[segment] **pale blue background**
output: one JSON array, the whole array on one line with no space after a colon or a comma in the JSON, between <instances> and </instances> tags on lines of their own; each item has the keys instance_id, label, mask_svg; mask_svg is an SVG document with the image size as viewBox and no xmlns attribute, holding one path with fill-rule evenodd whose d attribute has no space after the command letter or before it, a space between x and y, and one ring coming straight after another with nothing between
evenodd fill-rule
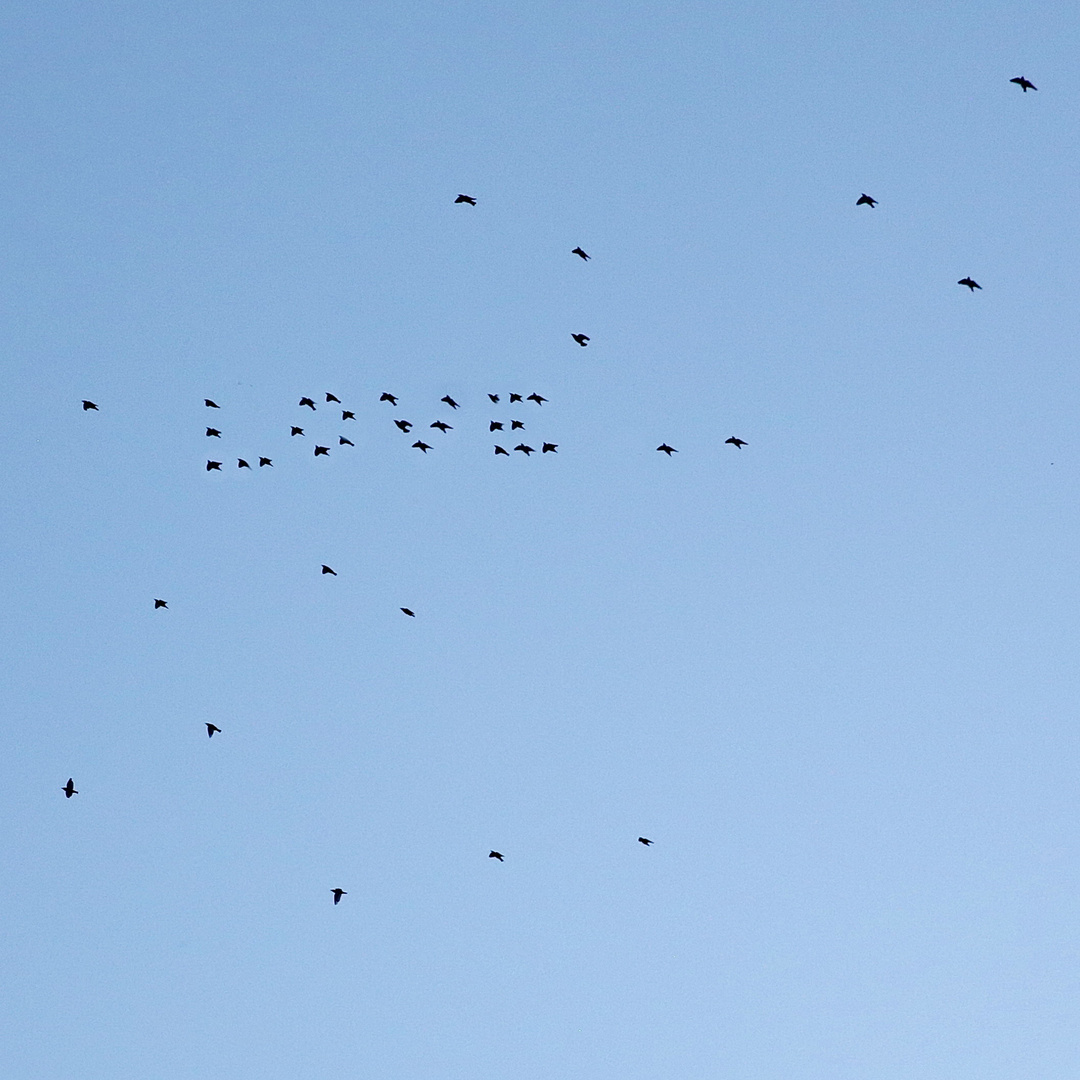
<instances>
[{"instance_id":1,"label":"pale blue background","mask_svg":"<svg viewBox=\"0 0 1080 1080\"><path fill-rule=\"evenodd\" d=\"M1073 1074L1080 1017L1078 638L1080 17L1072 4L944 3L93 3L13 0L0 16L4 530L0 1073L15 1080L271 1080L331 1076L384 1080L655 1080L998 1080ZM486 421L515 415L559 455L494 459ZM330 390L359 415L347 428L295 402ZM491 410L485 393L546 395L547 406ZM463 404L447 436L428 431L448 391ZM286 433L291 422L335 443L328 460ZM389 423L397 414L437 448L424 458ZM237 472L235 457L273 456L274 470Z\"/></svg>"}]
</instances>

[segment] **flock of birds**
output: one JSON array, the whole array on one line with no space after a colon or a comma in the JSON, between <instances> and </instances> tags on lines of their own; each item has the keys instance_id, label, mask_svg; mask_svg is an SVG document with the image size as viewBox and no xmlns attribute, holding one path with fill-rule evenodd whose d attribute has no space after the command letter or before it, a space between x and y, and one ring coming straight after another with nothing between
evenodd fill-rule
<instances>
[{"instance_id":1,"label":"flock of birds","mask_svg":"<svg viewBox=\"0 0 1080 1080\"><path fill-rule=\"evenodd\" d=\"M541 407L548 399L535 392L525 397L518 393L509 394L509 404L520 404L527 400ZM1023 75L1008 80L1020 87L1024 93L1037 90L1036 86ZM393 424L404 434L409 435L415 425L406 419L394 419ZM862 192L855 205L877 208L878 200ZM972 292L983 287L970 276L965 276L956 283L967 288ZM61 789L68 800L79 793L70 776ZM477 198L466 194L458 194L453 203L477 207ZM378 401L397 408L399 396L382 391ZM586 333L574 332L569 336L582 348L587 347L591 339ZM445 434L455 428L439 418L428 426ZM512 449L528 457L538 451L523 441ZM305 407L314 412L318 409L313 398L304 396L299 399L298 407ZM462 406L448 394L439 400L456 413ZM655 450L669 457L679 451L664 441ZM334 906L338 905L348 891L338 887L331 890ZM504 432L505 421L489 420L489 433ZM732 435L724 442L740 450L748 444L740 438ZM540 453L557 453L558 443L542 441ZM411 445L426 455L434 446L419 439ZM331 447L317 444L314 449L314 457L329 456ZM341 422L356 421L355 411L341 408ZM224 462L207 459L206 472L220 471ZM207 425L205 437L222 439L222 430ZM204 724L209 739L223 730L209 721ZM85 398L81 403L83 411L99 411L99 405ZM304 427L291 424L290 437L305 437ZM324 404L342 405L341 399L326 391ZM265 456L258 456L258 468L273 467L272 458ZM570 253L588 262L591 257L578 245ZM494 456L509 456L511 452L496 442L494 446ZM503 863L505 856L499 850L491 849L487 857ZM522 420L512 419L510 431L524 430L526 424ZM343 435L338 435L338 447L354 447L354 443ZM168 609L168 604L164 599L154 598L154 610ZM320 574L337 576L336 570L323 563ZM237 458L237 468L251 470L251 464L243 458ZM492 405L501 404L501 395L489 392L488 397ZM222 408L213 399L205 398L204 407L211 409ZM416 618L415 610L401 606L400 611L408 617ZM651 839L639 835L638 842L647 847L654 843Z\"/></svg>"}]
</instances>

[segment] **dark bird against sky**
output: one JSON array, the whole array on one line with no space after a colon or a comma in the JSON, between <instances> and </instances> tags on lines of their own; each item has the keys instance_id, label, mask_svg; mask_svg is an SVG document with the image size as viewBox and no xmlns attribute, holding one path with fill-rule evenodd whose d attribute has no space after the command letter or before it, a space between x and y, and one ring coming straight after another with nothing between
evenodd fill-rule
<instances>
[{"instance_id":1,"label":"dark bird against sky","mask_svg":"<svg viewBox=\"0 0 1080 1080\"><path fill-rule=\"evenodd\" d=\"M433 447L429 444L427 444L421 440L419 440L412 445L412 449L413 448L421 449L426 456L427 451Z\"/></svg>"},{"instance_id":2,"label":"dark bird against sky","mask_svg":"<svg viewBox=\"0 0 1080 1080\"><path fill-rule=\"evenodd\" d=\"M535 452L535 449L525 444L521 443L516 446L513 450L523 452L528 457L531 453Z\"/></svg>"},{"instance_id":3,"label":"dark bird against sky","mask_svg":"<svg viewBox=\"0 0 1080 1080\"><path fill-rule=\"evenodd\" d=\"M455 204L460 204L465 203L474 206L477 204L475 198L464 194L458 194L455 200L454 199Z\"/></svg>"},{"instance_id":4,"label":"dark bird against sky","mask_svg":"<svg viewBox=\"0 0 1080 1080\"><path fill-rule=\"evenodd\" d=\"M208 460L206 466L206 471L220 471L222 463L217 461Z\"/></svg>"},{"instance_id":5,"label":"dark bird against sky","mask_svg":"<svg viewBox=\"0 0 1080 1080\"><path fill-rule=\"evenodd\" d=\"M455 410L459 408L459 405L451 396L447 395L439 399L444 403L445 403L449 406Z\"/></svg>"},{"instance_id":6,"label":"dark bird against sky","mask_svg":"<svg viewBox=\"0 0 1080 1080\"><path fill-rule=\"evenodd\" d=\"M407 616L415 618L415 612L410 609L406 607L401 607L399 610L403 612Z\"/></svg>"},{"instance_id":7,"label":"dark bird against sky","mask_svg":"<svg viewBox=\"0 0 1080 1080\"><path fill-rule=\"evenodd\" d=\"M339 446L347 445L353 447L355 444L350 440L342 436L339 436Z\"/></svg>"},{"instance_id":8,"label":"dark bird against sky","mask_svg":"<svg viewBox=\"0 0 1080 1080\"><path fill-rule=\"evenodd\" d=\"M863 192L855 205L868 205L872 208L876 207L878 201Z\"/></svg>"},{"instance_id":9,"label":"dark bird against sky","mask_svg":"<svg viewBox=\"0 0 1080 1080\"><path fill-rule=\"evenodd\" d=\"M503 455L505 456L509 456L509 452L504 448L496 444L494 447L494 452L495 456Z\"/></svg>"},{"instance_id":10,"label":"dark bird against sky","mask_svg":"<svg viewBox=\"0 0 1080 1080\"><path fill-rule=\"evenodd\" d=\"M1037 90L1037 87L1023 76L1020 76L1015 78L1009 79L1010 83L1019 85L1025 94L1029 90Z\"/></svg>"},{"instance_id":11,"label":"dark bird against sky","mask_svg":"<svg viewBox=\"0 0 1080 1080\"><path fill-rule=\"evenodd\" d=\"M69 800L73 795L80 793L74 788L73 779L69 777L68 781L62 788L62 789Z\"/></svg>"},{"instance_id":12,"label":"dark bird against sky","mask_svg":"<svg viewBox=\"0 0 1080 1080\"><path fill-rule=\"evenodd\" d=\"M259 464L260 468L267 466L274 467L271 459L267 457L259 457Z\"/></svg>"},{"instance_id":13,"label":"dark bird against sky","mask_svg":"<svg viewBox=\"0 0 1080 1080\"><path fill-rule=\"evenodd\" d=\"M735 446L739 449L748 444L745 441L733 436L725 440L725 444L731 444Z\"/></svg>"},{"instance_id":14,"label":"dark bird against sky","mask_svg":"<svg viewBox=\"0 0 1080 1080\"><path fill-rule=\"evenodd\" d=\"M452 426L449 425L442 421L436 421L429 425L432 428L437 428L445 434L448 430L453 430Z\"/></svg>"},{"instance_id":15,"label":"dark bird against sky","mask_svg":"<svg viewBox=\"0 0 1080 1080\"><path fill-rule=\"evenodd\" d=\"M590 260L590 256L579 247L575 247L571 253L577 255L584 261Z\"/></svg>"},{"instance_id":16,"label":"dark bird against sky","mask_svg":"<svg viewBox=\"0 0 1080 1080\"><path fill-rule=\"evenodd\" d=\"M340 399L328 392L325 395L325 399L327 403L331 403L331 402L340 404L341 403Z\"/></svg>"},{"instance_id":17,"label":"dark bird against sky","mask_svg":"<svg viewBox=\"0 0 1080 1080\"><path fill-rule=\"evenodd\" d=\"M214 724L207 721L205 725L207 730L208 738L212 738L215 733L221 733L221 729Z\"/></svg>"},{"instance_id":18,"label":"dark bird against sky","mask_svg":"<svg viewBox=\"0 0 1080 1080\"><path fill-rule=\"evenodd\" d=\"M509 399L510 403L522 402L522 395L518 394L511 393Z\"/></svg>"},{"instance_id":19,"label":"dark bird against sky","mask_svg":"<svg viewBox=\"0 0 1080 1080\"><path fill-rule=\"evenodd\" d=\"M95 411L99 411L97 405L93 402L89 400L84 399L82 402L82 411L88 411L92 410Z\"/></svg>"},{"instance_id":20,"label":"dark bird against sky","mask_svg":"<svg viewBox=\"0 0 1080 1080\"><path fill-rule=\"evenodd\" d=\"M639 836L637 841L643 845L648 846L652 845L653 841L647 838Z\"/></svg>"},{"instance_id":21,"label":"dark bird against sky","mask_svg":"<svg viewBox=\"0 0 1080 1080\"><path fill-rule=\"evenodd\" d=\"M205 433L207 437L216 437L220 438L221 434L220 430L211 427L207 427Z\"/></svg>"},{"instance_id":22,"label":"dark bird against sky","mask_svg":"<svg viewBox=\"0 0 1080 1080\"><path fill-rule=\"evenodd\" d=\"M220 406L210 399L204 399L204 403L205 407L219 409Z\"/></svg>"},{"instance_id":23,"label":"dark bird against sky","mask_svg":"<svg viewBox=\"0 0 1080 1080\"><path fill-rule=\"evenodd\" d=\"M488 396L492 403L498 404L500 400L500 396L497 394L490 394L489 392Z\"/></svg>"},{"instance_id":24,"label":"dark bird against sky","mask_svg":"<svg viewBox=\"0 0 1080 1080\"><path fill-rule=\"evenodd\" d=\"M497 430L503 430L504 426L502 422L492 421L489 424L489 432L493 432Z\"/></svg>"},{"instance_id":25,"label":"dark bird against sky","mask_svg":"<svg viewBox=\"0 0 1080 1080\"><path fill-rule=\"evenodd\" d=\"M322 564L321 569L321 573L324 575L330 575L337 576L336 572L332 568L325 564Z\"/></svg>"},{"instance_id":26,"label":"dark bird against sky","mask_svg":"<svg viewBox=\"0 0 1080 1080\"><path fill-rule=\"evenodd\" d=\"M547 453L553 453L557 452L557 448L558 444L544 442L542 445L542 452L546 454Z\"/></svg>"},{"instance_id":27,"label":"dark bird against sky","mask_svg":"<svg viewBox=\"0 0 1080 1080\"><path fill-rule=\"evenodd\" d=\"M967 286L972 293L977 289L981 289L982 287L970 277L965 277L957 282L958 285Z\"/></svg>"},{"instance_id":28,"label":"dark bird against sky","mask_svg":"<svg viewBox=\"0 0 1080 1080\"><path fill-rule=\"evenodd\" d=\"M167 609L168 606L166 601L162 599L155 598L154 603L154 610L163 609Z\"/></svg>"},{"instance_id":29,"label":"dark bird against sky","mask_svg":"<svg viewBox=\"0 0 1080 1080\"><path fill-rule=\"evenodd\" d=\"M491 850L488 857L491 859L496 859L501 862L504 861L504 856L499 852L495 850Z\"/></svg>"},{"instance_id":30,"label":"dark bird against sky","mask_svg":"<svg viewBox=\"0 0 1080 1080\"><path fill-rule=\"evenodd\" d=\"M333 895L333 902L335 906L340 902L342 896L347 895L346 891L340 888L335 888L331 890Z\"/></svg>"},{"instance_id":31,"label":"dark bird against sky","mask_svg":"<svg viewBox=\"0 0 1080 1080\"><path fill-rule=\"evenodd\" d=\"M549 400L534 392L528 396L527 400L535 402L538 406L542 406L543 402Z\"/></svg>"},{"instance_id":32,"label":"dark bird against sky","mask_svg":"<svg viewBox=\"0 0 1080 1080\"><path fill-rule=\"evenodd\" d=\"M250 469L251 468L248 462L241 458L238 461L238 468L246 468Z\"/></svg>"},{"instance_id":33,"label":"dark bird against sky","mask_svg":"<svg viewBox=\"0 0 1080 1080\"><path fill-rule=\"evenodd\" d=\"M591 340L589 336L582 333L572 333L571 336L581 347L586 347L589 341Z\"/></svg>"},{"instance_id":34,"label":"dark bird against sky","mask_svg":"<svg viewBox=\"0 0 1080 1080\"><path fill-rule=\"evenodd\" d=\"M524 423L518 420L511 420L511 431L524 429L525 426Z\"/></svg>"},{"instance_id":35,"label":"dark bird against sky","mask_svg":"<svg viewBox=\"0 0 1080 1080\"><path fill-rule=\"evenodd\" d=\"M663 442L662 444L655 449L659 452L663 452L670 457L672 453L678 452L676 449Z\"/></svg>"},{"instance_id":36,"label":"dark bird against sky","mask_svg":"<svg viewBox=\"0 0 1080 1080\"><path fill-rule=\"evenodd\" d=\"M329 452L329 447L322 446L316 445L314 452L314 456L328 456Z\"/></svg>"},{"instance_id":37,"label":"dark bird against sky","mask_svg":"<svg viewBox=\"0 0 1080 1080\"><path fill-rule=\"evenodd\" d=\"M404 433L408 433L413 425L408 421L399 419L394 421L394 424Z\"/></svg>"},{"instance_id":38,"label":"dark bird against sky","mask_svg":"<svg viewBox=\"0 0 1080 1080\"><path fill-rule=\"evenodd\" d=\"M398 399L392 394L384 392L380 395L379 402L388 402L396 407Z\"/></svg>"},{"instance_id":39,"label":"dark bird against sky","mask_svg":"<svg viewBox=\"0 0 1080 1080\"><path fill-rule=\"evenodd\" d=\"M291 436L304 436L304 429L296 426L291 426Z\"/></svg>"},{"instance_id":40,"label":"dark bird against sky","mask_svg":"<svg viewBox=\"0 0 1080 1080\"><path fill-rule=\"evenodd\" d=\"M347 410L342 410L342 420L355 420L355 413Z\"/></svg>"},{"instance_id":41,"label":"dark bird against sky","mask_svg":"<svg viewBox=\"0 0 1080 1080\"><path fill-rule=\"evenodd\" d=\"M305 406L309 407L313 411L317 410L314 402L312 398L306 397L302 397L299 402L299 406Z\"/></svg>"}]
</instances>

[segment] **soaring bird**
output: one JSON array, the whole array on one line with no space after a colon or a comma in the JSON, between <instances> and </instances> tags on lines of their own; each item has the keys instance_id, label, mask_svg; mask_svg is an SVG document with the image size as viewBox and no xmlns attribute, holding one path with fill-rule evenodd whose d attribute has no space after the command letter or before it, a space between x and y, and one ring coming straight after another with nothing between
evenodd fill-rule
<instances>
[{"instance_id":1,"label":"soaring bird","mask_svg":"<svg viewBox=\"0 0 1080 1080\"><path fill-rule=\"evenodd\" d=\"M510 403L522 402L522 396L519 394L510 393Z\"/></svg>"},{"instance_id":2,"label":"soaring bird","mask_svg":"<svg viewBox=\"0 0 1080 1080\"><path fill-rule=\"evenodd\" d=\"M328 575L337 576L336 572L330 567L328 565L322 564L321 569L321 573L324 575Z\"/></svg>"},{"instance_id":3,"label":"soaring bird","mask_svg":"<svg viewBox=\"0 0 1080 1080\"><path fill-rule=\"evenodd\" d=\"M736 448L740 449L748 443L734 436L733 436L725 440L725 444L730 444L736 446Z\"/></svg>"},{"instance_id":4,"label":"soaring bird","mask_svg":"<svg viewBox=\"0 0 1080 1080\"><path fill-rule=\"evenodd\" d=\"M453 430L452 426L449 425L442 421L435 421L429 426L432 428L436 428L440 430L445 434L449 430Z\"/></svg>"},{"instance_id":5,"label":"soaring bird","mask_svg":"<svg viewBox=\"0 0 1080 1080\"><path fill-rule=\"evenodd\" d=\"M339 446L347 445L353 447L356 445L350 440L342 436L339 436Z\"/></svg>"},{"instance_id":6,"label":"soaring bird","mask_svg":"<svg viewBox=\"0 0 1080 1080\"><path fill-rule=\"evenodd\" d=\"M204 399L204 403L205 407L218 409L221 407L210 399Z\"/></svg>"},{"instance_id":7,"label":"soaring bird","mask_svg":"<svg viewBox=\"0 0 1080 1080\"><path fill-rule=\"evenodd\" d=\"M655 449L659 452L663 452L670 457L672 453L678 452L676 449L663 442L662 444Z\"/></svg>"},{"instance_id":8,"label":"soaring bird","mask_svg":"<svg viewBox=\"0 0 1080 1080\"><path fill-rule=\"evenodd\" d=\"M222 463L221 462L208 460L206 464L206 471L220 471Z\"/></svg>"},{"instance_id":9,"label":"soaring bird","mask_svg":"<svg viewBox=\"0 0 1080 1080\"><path fill-rule=\"evenodd\" d=\"M1019 85L1025 94L1029 89L1033 90L1037 90L1037 87L1023 76L1009 79L1010 83Z\"/></svg>"},{"instance_id":10,"label":"soaring bird","mask_svg":"<svg viewBox=\"0 0 1080 1080\"><path fill-rule=\"evenodd\" d=\"M571 336L581 347L586 347L591 338L583 333L572 333Z\"/></svg>"},{"instance_id":11,"label":"soaring bird","mask_svg":"<svg viewBox=\"0 0 1080 1080\"><path fill-rule=\"evenodd\" d=\"M497 430L503 430L504 426L502 422L492 421L489 424L489 432L493 432Z\"/></svg>"},{"instance_id":12,"label":"soaring bird","mask_svg":"<svg viewBox=\"0 0 1080 1080\"><path fill-rule=\"evenodd\" d=\"M413 426L411 422L404 420L395 420L394 423L402 432L407 434Z\"/></svg>"},{"instance_id":13,"label":"soaring bird","mask_svg":"<svg viewBox=\"0 0 1080 1080\"><path fill-rule=\"evenodd\" d=\"M306 406L310 407L312 411L316 411L316 407L314 402L311 398L307 397L302 397L299 402L299 406Z\"/></svg>"},{"instance_id":14,"label":"soaring bird","mask_svg":"<svg viewBox=\"0 0 1080 1080\"><path fill-rule=\"evenodd\" d=\"M207 730L208 738L212 738L215 733L221 733L221 729L214 724L206 721L205 725Z\"/></svg>"},{"instance_id":15,"label":"soaring bird","mask_svg":"<svg viewBox=\"0 0 1080 1080\"><path fill-rule=\"evenodd\" d=\"M500 396L497 394L490 394L489 392L488 396L492 403L498 404L500 400Z\"/></svg>"},{"instance_id":16,"label":"soaring bird","mask_svg":"<svg viewBox=\"0 0 1080 1080\"><path fill-rule=\"evenodd\" d=\"M335 906L340 902L342 896L347 895L346 891L340 888L335 888L331 890L334 898L333 902Z\"/></svg>"},{"instance_id":17,"label":"soaring bird","mask_svg":"<svg viewBox=\"0 0 1080 1080\"><path fill-rule=\"evenodd\" d=\"M316 445L314 452L314 456L328 456L329 452L329 447L321 446Z\"/></svg>"},{"instance_id":18,"label":"soaring bird","mask_svg":"<svg viewBox=\"0 0 1080 1080\"><path fill-rule=\"evenodd\" d=\"M68 781L62 788L67 798L69 799L74 795L80 793L74 788L73 779L69 777Z\"/></svg>"},{"instance_id":19,"label":"soaring bird","mask_svg":"<svg viewBox=\"0 0 1080 1080\"><path fill-rule=\"evenodd\" d=\"M298 436L296 435L304 436L304 429L296 426L291 426L291 436Z\"/></svg>"},{"instance_id":20,"label":"soaring bird","mask_svg":"<svg viewBox=\"0 0 1080 1080\"><path fill-rule=\"evenodd\" d=\"M645 846L650 846L653 842L652 840L644 837L638 836L638 842Z\"/></svg>"},{"instance_id":21,"label":"soaring bird","mask_svg":"<svg viewBox=\"0 0 1080 1080\"><path fill-rule=\"evenodd\" d=\"M205 433L207 437L216 437L220 438L221 434L220 430L211 427L207 427Z\"/></svg>"},{"instance_id":22,"label":"soaring bird","mask_svg":"<svg viewBox=\"0 0 1080 1080\"><path fill-rule=\"evenodd\" d=\"M154 610L163 609L167 609L168 605L166 601L161 599L155 598L154 603Z\"/></svg>"},{"instance_id":23,"label":"soaring bird","mask_svg":"<svg viewBox=\"0 0 1080 1080\"><path fill-rule=\"evenodd\" d=\"M527 456L536 451L535 449L525 444L521 443L516 446L513 450L523 452Z\"/></svg>"},{"instance_id":24,"label":"soaring bird","mask_svg":"<svg viewBox=\"0 0 1080 1080\"><path fill-rule=\"evenodd\" d=\"M960 280L956 283L962 286L967 286L972 293L976 289L981 289L982 287L970 277L966 277Z\"/></svg>"},{"instance_id":25,"label":"soaring bird","mask_svg":"<svg viewBox=\"0 0 1080 1080\"><path fill-rule=\"evenodd\" d=\"M439 399L444 403L445 403L453 409L458 409L459 405L453 398L447 395Z\"/></svg>"},{"instance_id":26,"label":"soaring bird","mask_svg":"<svg viewBox=\"0 0 1080 1080\"><path fill-rule=\"evenodd\" d=\"M542 446L542 452L546 454L547 453L553 453L557 452L557 448L558 444L544 442Z\"/></svg>"},{"instance_id":27,"label":"soaring bird","mask_svg":"<svg viewBox=\"0 0 1080 1080\"><path fill-rule=\"evenodd\" d=\"M82 407L83 411L90 411L88 410L99 411L97 406L94 402L84 399L82 402Z\"/></svg>"},{"instance_id":28,"label":"soaring bird","mask_svg":"<svg viewBox=\"0 0 1080 1080\"><path fill-rule=\"evenodd\" d=\"M459 194L454 201L457 204L466 203L473 206L476 206L476 198L463 194Z\"/></svg>"},{"instance_id":29,"label":"soaring bird","mask_svg":"<svg viewBox=\"0 0 1080 1080\"><path fill-rule=\"evenodd\" d=\"M577 247L570 252L580 257L584 261L588 261L591 257L579 247Z\"/></svg>"},{"instance_id":30,"label":"soaring bird","mask_svg":"<svg viewBox=\"0 0 1080 1080\"><path fill-rule=\"evenodd\" d=\"M494 452L495 456L503 455L505 456L509 456L509 452L502 447L496 444L494 448Z\"/></svg>"},{"instance_id":31,"label":"soaring bird","mask_svg":"<svg viewBox=\"0 0 1080 1080\"><path fill-rule=\"evenodd\" d=\"M412 448L416 448L420 449L426 454L428 450L432 448L432 446L423 442L422 440L419 440L413 444L412 443Z\"/></svg>"},{"instance_id":32,"label":"soaring bird","mask_svg":"<svg viewBox=\"0 0 1080 1080\"><path fill-rule=\"evenodd\" d=\"M504 861L504 856L499 852L495 850L491 850L488 857L491 858L496 859L501 862Z\"/></svg>"},{"instance_id":33,"label":"soaring bird","mask_svg":"<svg viewBox=\"0 0 1080 1080\"><path fill-rule=\"evenodd\" d=\"M524 429L525 426L524 423L518 420L511 420L511 431L515 430Z\"/></svg>"},{"instance_id":34,"label":"soaring bird","mask_svg":"<svg viewBox=\"0 0 1080 1080\"><path fill-rule=\"evenodd\" d=\"M238 461L238 468L246 468L250 469L251 468L248 462L241 458Z\"/></svg>"},{"instance_id":35,"label":"soaring bird","mask_svg":"<svg viewBox=\"0 0 1080 1080\"><path fill-rule=\"evenodd\" d=\"M381 394L379 401L382 402L386 401L389 402L396 407L398 401L397 397L389 393L385 392Z\"/></svg>"},{"instance_id":36,"label":"soaring bird","mask_svg":"<svg viewBox=\"0 0 1080 1080\"><path fill-rule=\"evenodd\" d=\"M346 410L342 410L342 420L355 420L356 418L354 412Z\"/></svg>"},{"instance_id":37,"label":"soaring bird","mask_svg":"<svg viewBox=\"0 0 1080 1080\"><path fill-rule=\"evenodd\" d=\"M868 205L872 208L876 207L878 201L863 192L855 205Z\"/></svg>"},{"instance_id":38,"label":"soaring bird","mask_svg":"<svg viewBox=\"0 0 1080 1080\"><path fill-rule=\"evenodd\" d=\"M267 466L274 467L271 459L267 457L260 456L259 460L259 464L260 468Z\"/></svg>"},{"instance_id":39,"label":"soaring bird","mask_svg":"<svg viewBox=\"0 0 1080 1080\"><path fill-rule=\"evenodd\" d=\"M527 400L533 401L540 406L546 401L549 400L534 392L528 396Z\"/></svg>"},{"instance_id":40,"label":"soaring bird","mask_svg":"<svg viewBox=\"0 0 1080 1080\"><path fill-rule=\"evenodd\" d=\"M405 614L410 617L415 618L415 612L410 609L406 607L402 607L398 610L400 610Z\"/></svg>"},{"instance_id":41,"label":"soaring bird","mask_svg":"<svg viewBox=\"0 0 1080 1080\"><path fill-rule=\"evenodd\" d=\"M332 402L340 404L341 400L331 393L327 392L325 396L327 404L328 403Z\"/></svg>"}]
</instances>

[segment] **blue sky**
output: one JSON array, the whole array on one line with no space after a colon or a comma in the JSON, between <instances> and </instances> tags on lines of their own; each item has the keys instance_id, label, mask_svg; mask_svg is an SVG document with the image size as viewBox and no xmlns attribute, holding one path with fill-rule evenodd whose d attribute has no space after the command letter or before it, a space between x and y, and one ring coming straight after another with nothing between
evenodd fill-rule
<instances>
[{"instance_id":1,"label":"blue sky","mask_svg":"<svg viewBox=\"0 0 1080 1080\"><path fill-rule=\"evenodd\" d=\"M26 3L0 14L2 185L4 726L0 731L1 1072L14 1078L281 1080L329 1074L378 1080L718 1077L740 1080L954 1080L1066 1075L1075 1066L1078 1011L1077 440L1079 20L1067 4L958 4ZM527 443L557 442L558 454L494 458L490 420L523 419ZM511 391L549 399L510 407ZM325 393L357 414L343 423Z\"/></svg>"}]
</instances>

